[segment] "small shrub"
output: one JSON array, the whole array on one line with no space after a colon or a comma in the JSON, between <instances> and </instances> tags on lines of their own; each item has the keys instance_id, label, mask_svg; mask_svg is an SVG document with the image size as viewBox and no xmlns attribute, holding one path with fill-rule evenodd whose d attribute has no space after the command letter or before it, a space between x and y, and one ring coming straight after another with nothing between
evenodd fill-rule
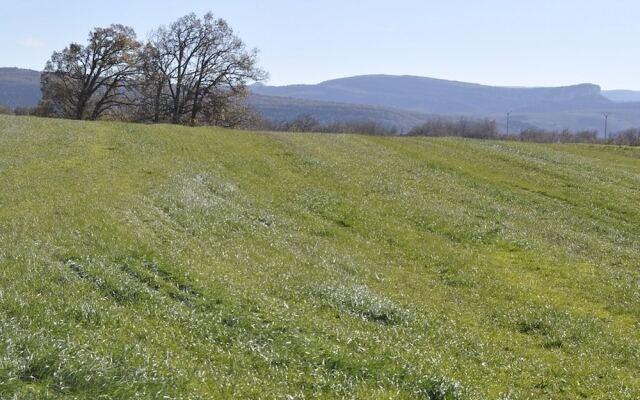
<instances>
[{"instance_id":1,"label":"small shrub","mask_svg":"<svg viewBox=\"0 0 640 400\"><path fill-rule=\"evenodd\" d=\"M14 114L18 116L27 116L34 115L35 111L35 109L31 107L16 107L14 110Z\"/></svg>"}]
</instances>

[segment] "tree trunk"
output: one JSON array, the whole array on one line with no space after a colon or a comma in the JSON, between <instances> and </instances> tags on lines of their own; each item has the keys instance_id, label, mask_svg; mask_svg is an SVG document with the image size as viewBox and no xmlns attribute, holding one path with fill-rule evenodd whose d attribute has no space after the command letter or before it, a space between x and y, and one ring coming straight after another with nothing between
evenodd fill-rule
<instances>
[{"instance_id":1,"label":"tree trunk","mask_svg":"<svg viewBox=\"0 0 640 400\"><path fill-rule=\"evenodd\" d=\"M177 125L180 121L180 101L181 91L179 85L176 89L176 94L174 100L172 118L172 123Z\"/></svg>"},{"instance_id":2,"label":"tree trunk","mask_svg":"<svg viewBox=\"0 0 640 400\"><path fill-rule=\"evenodd\" d=\"M77 120L82 120L84 116L86 108L86 100L82 97L81 97L76 108L76 110L74 118Z\"/></svg>"},{"instance_id":3,"label":"tree trunk","mask_svg":"<svg viewBox=\"0 0 640 400\"><path fill-rule=\"evenodd\" d=\"M154 101L154 117L153 119L155 124L159 123L160 117L160 101L162 94L162 84L158 84L158 86L156 90Z\"/></svg>"}]
</instances>

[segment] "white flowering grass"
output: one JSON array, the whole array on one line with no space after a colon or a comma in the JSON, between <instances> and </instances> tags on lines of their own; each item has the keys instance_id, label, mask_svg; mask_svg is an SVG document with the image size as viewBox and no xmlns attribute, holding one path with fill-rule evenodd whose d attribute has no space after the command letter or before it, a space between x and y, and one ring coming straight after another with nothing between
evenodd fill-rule
<instances>
[{"instance_id":1,"label":"white flowering grass","mask_svg":"<svg viewBox=\"0 0 640 400\"><path fill-rule=\"evenodd\" d=\"M315 289L315 295L326 301L329 306L334 308L343 313L370 321L386 324L403 324L411 322L412 315L410 311L402 307L389 299L376 294L365 286L336 286L324 285Z\"/></svg>"}]
</instances>

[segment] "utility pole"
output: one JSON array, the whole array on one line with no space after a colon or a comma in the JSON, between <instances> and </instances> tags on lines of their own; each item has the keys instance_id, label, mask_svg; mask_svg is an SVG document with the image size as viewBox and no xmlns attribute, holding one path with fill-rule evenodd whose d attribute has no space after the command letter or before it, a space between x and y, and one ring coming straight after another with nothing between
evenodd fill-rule
<instances>
[{"instance_id":1,"label":"utility pole","mask_svg":"<svg viewBox=\"0 0 640 400\"><path fill-rule=\"evenodd\" d=\"M608 136L608 119L610 114L608 113L603 113L603 114L605 118L604 133L604 137L605 141L607 140Z\"/></svg>"},{"instance_id":2,"label":"utility pole","mask_svg":"<svg viewBox=\"0 0 640 400\"><path fill-rule=\"evenodd\" d=\"M510 118L512 111L508 111L507 114L507 126L506 131L508 137L510 133Z\"/></svg>"}]
</instances>

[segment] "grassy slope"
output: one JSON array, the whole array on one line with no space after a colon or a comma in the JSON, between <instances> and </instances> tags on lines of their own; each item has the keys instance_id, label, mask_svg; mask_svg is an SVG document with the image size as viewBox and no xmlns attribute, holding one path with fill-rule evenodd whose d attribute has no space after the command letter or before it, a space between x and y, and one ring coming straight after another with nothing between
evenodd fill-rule
<instances>
[{"instance_id":1,"label":"grassy slope","mask_svg":"<svg viewBox=\"0 0 640 400\"><path fill-rule=\"evenodd\" d=\"M640 257L640 149L579 145L543 145L442 139L247 133L210 129L195 129L0 117L0 398L96 398L147 398L312 397L407 398L449 395L467 398L638 398L640 394L640 275L638 268Z\"/></svg>"}]
</instances>

